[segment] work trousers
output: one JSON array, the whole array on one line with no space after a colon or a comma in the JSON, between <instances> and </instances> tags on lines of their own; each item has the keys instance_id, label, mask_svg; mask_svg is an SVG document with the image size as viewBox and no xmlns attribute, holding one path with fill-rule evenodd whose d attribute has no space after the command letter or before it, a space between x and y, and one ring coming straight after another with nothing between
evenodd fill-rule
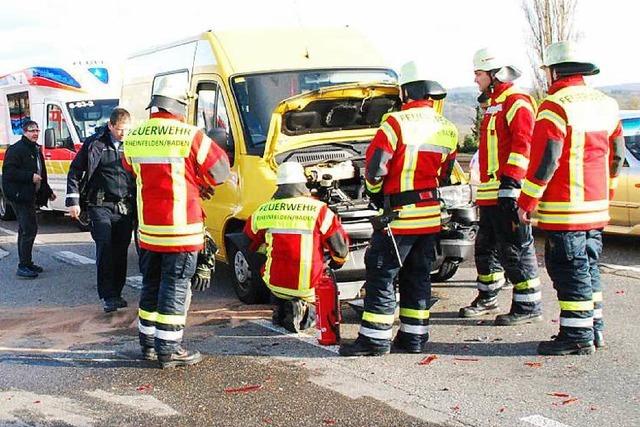
<instances>
[{"instance_id":1,"label":"work trousers","mask_svg":"<svg viewBox=\"0 0 640 427\"><path fill-rule=\"evenodd\" d=\"M96 244L97 287L99 298L107 299L120 297L126 280L128 248L131 240L133 224L133 216L116 213L112 208L100 206L90 206L88 210L91 223L91 235Z\"/></svg>"},{"instance_id":2,"label":"work trousers","mask_svg":"<svg viewBox=\"0 0 640 427\"><path fill-rule=\"evenodd\" d=\"M545 246L545 260L548 273L556 290L560 306L560 332L559 337L572 341L581 342L594 340L593 329L603 330L604 326L602 314L603 305L602 286L598 264L599 258L602 252L602 230L590 230L586 231L548 231Z\"/></svg>"},{"instance_id":3,"label":"work trousers","mask_svg":"<svg viewBox=\"0 0 640 427\"><path fill-rule=\"evenodd\" d=\"M191 279L195 272L197 260L197 252L187 252L165 253L151 251L140 248L140 269L143 275L143 286L140 297L139 310L139 320L138 324L140 344L145 347L155 347L158 354L170 354L175 352L179 349L185 327L190 291Z\"/></svg>"},{"instance_id":4,"label":"work trousers","mask_svg":"<svg viewBox=\"0 0 640 427\"><path fill-rule=\"evenodd\" d=\"M371 243L365 255L366 274L364 311L359 332L360 338L374 346L386 347L390 345L396 302L394 282L399 274L400 310L400 327L397 337L403 346L421 345L429 339L429 305L431 297L431 288L430 275L432 264L435 259L435 234L407 235L395 235L398 251L404 267L400 267L391 237L381 230L375 230L372 236Z\"/></svg>"},{"instance_id":5,"label":"work trousers","mask_svg":"<svg viewBox=\"0 0 640 427\"><path fill-rule=\"evenodd\" d=\"M540 283L531 225L517 224L514 216L515 212L505 212L498 206L480 206L480 215L479 228L475 243L475 262L477 270L477 286L480 297L486 299L495 298L505 282L505 275L514 286L513 291L512 304L510 312L523 314L530 313L540 313L542 309Z\"/></svg>"},{"instance_id":6,"label":"work trousers","mask_svg":"<svg viewBox=\"0 0 640 427\"><path fill-rule=\"evenodd\" d=\"M18 226L18 232L17 243L19 259L19 268L25 268L33 265L32 254L33 247L38 229L36 214L36 208L35 204L31 203L9 202L17 218Z\"/></svg>"}]
</instances>

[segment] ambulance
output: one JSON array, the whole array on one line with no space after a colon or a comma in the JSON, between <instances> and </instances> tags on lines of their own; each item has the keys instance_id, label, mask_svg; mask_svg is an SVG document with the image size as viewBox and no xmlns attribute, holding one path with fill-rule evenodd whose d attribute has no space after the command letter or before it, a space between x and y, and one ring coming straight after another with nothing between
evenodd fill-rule
<instances>
[{"instance_id":1,"label":"ambulance","mask_svg":"<svg viewBox=\"0 0 640 427\"><path fill-rule=\"evenodd\" d=\"M342 299L352 299L358 296L364 280L364 254L372 233L370 218L378 213L370 207L363 180L365 152L385 113L400 109L397 75L366 38L351 28L311 28L208 31L194 37L139 52L128 58L124 67L121 104L131 112L134 126L149 117L147 106L154 88L166 79L181 86L189 93L187 121L205 131L228 154L232 167L230 180L215 188L215 196L203 203L207 226L220 249L218 259L228 264L236 294L245 303L268 302L268 290L251 266L241 245L240 234L248 217L275 192L277 166L286 161L297 161L304 166L312 193L327 204L340 218L351 240L351 253L346 265L336 273ZM441 196L469 213L465 226L448 226L438 246L439 255L435 275L443 279L451 277L462 260L470 255L475 235L469 186L459 164L451 178L452 185Z\"/></svg>"},{"instance_id":2,"label":"ambulance","mask_svg":"<svg viewBox=\"0 0 640 427\"><path fill-rule=\"evenodd\" d=\"M85 139L94 133L97 128L106 124L114 107L119 103L117 98L120 82L111 75L109 68L101 61L78 61L65 68L40 66L30 67L0 77L0 168L4 159L6 148L20 139L22 135L22 124L27 120L35 120L42 130L38 142L43 152L47 169L49 184L58 198L43 209L65 211L66 177L71 162ZM0 219L13 220L15 216L0 187ZM78 224L83 228L88 227L88 219L85 215Z\"/></svg>"}]
</instances>

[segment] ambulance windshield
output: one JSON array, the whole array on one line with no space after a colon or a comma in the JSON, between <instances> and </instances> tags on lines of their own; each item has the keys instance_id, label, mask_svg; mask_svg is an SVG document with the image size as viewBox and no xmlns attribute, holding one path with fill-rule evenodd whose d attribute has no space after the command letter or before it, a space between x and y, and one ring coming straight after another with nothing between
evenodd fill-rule
<instances>
[{"instance_id":1,"label":"ambulance windshield","mask_svg":"<svg viewBox=\"0 0 640 427\"><path fill-rule=\"evenodd\" d=\"M69 102L67 104L72 120L81 142L84 142L85 139L95 133L97 128L106 125L110 117L111 112L118 104L118 99L108 99L106 100L88 100Z\"/></svg>"},{"instance_id":2,"label":"ambulance windshield","mask_svg":"<svg viewBox=\"0 0 640 427\"><path fill-rule=\"evenodd\" d=\"M249 143L248 148L255 152L263 152L272 112L281 101L288 98L325 87L357 82L368 83L372 82L393 83L397 81L396 75L393 71L385 69L333 69L331 70L311 70L256 74L237 77L233 79L233 90L242 115L243 126Z\"/></svg>"}]
</instances>

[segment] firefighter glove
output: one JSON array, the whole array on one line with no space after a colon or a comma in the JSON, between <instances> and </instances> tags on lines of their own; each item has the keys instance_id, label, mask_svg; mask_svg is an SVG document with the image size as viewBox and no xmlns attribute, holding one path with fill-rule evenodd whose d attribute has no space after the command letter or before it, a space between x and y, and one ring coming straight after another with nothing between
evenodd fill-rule
<instances>
[{"instance_id":1,"label":"firefighter glove","mask_svg":"<svg viewBox=\"0 0 640 427\"><path fill-rule=\"evenodd\" d=\"M205 232L205 241L204 248L198 254L196 271L191 281L191 288L195 291L203 291L210 287L211 283L211 278L215 270L215 255L218 250L217 246L208 232Z\"/></svg>"},{"instance_id":2,"label":"firefighter glove","mask_svg":"<svg viewBox=\"0 0 640 427\"><path fill-rule=\"evenodd\" d=\"M344 262L339 262L334 259L331 259L328 265L330 269L334 270L338 270L342 268L344 264Z\"/></svg>"},{"instance_id":3,"label":"firefighter glove","mask_svg":"<svg viewBox=\"0 0 640 427\"><path fill-rule=\"evenodd\" d=\"M382 209L384 204L384 194L380 191L376 193L373 193L369 191L367 191L367 193L369 197L370 202L375 205L377 209Z\"/></svg>"}]
</instances>

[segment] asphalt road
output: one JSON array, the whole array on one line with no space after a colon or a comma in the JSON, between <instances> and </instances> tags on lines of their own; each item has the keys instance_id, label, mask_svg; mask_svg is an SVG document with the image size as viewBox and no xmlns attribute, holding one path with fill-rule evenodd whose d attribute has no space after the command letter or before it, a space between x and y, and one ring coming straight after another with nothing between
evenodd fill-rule
<instances>
[{"instance_id":1,"label":"asphalt road","mask_svg":"<svg viewBox=\"0 0 640 427\"><path fill-rule=\"evenodd\" d=\"M640 426L640 331L634 324L640 302L638 287L640 276L640 249L635 238L606 238L604 255L605 313L608 347L592 356L540 357L534 352L538 341L549 337L557 331L558 308L554 293L541 261L545 315L545 322L513 328L494 328L490 318L471 320L457 318L457 310L474 298L474 263L464 263L452 281L433 285L439 301L433 308L430 352L423 355L392 354L381 358L339 358L334 349L317 346L314 335L290 335L271 327L269 306L245 306L236 300L225 269L218 269L215 288L194 296L185 342L206 354L205 362L187 369L160 370L151 362L139 361L136 328L136 288L127 286L124 293L131 306L112 315L103 314L95 290L94 247L89 234L78 232L71 220L47 214L40 217L40 232L33 257L47 270L36 281L16 280L15 222L0 222L0 425L63 425L80 426L101 425L340 426ZM358 320L353 311L344 305L343 337L355 338ZM138 276L135 251L130 250L128 277ZM501 292L501 305L507 310L511 291ZM542 238L537 236L537 247L541 250Z\"/></svg>"}]
</instances>

